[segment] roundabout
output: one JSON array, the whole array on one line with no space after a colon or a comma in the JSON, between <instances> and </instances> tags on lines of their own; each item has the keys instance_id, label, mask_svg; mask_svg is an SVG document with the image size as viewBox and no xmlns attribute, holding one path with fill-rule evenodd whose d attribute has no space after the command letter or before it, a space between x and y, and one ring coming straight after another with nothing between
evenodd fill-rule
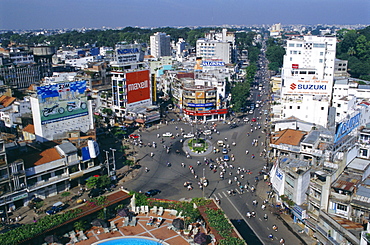
<instances>
[{"instance_id":1,"label":"roundabout","mask_svg":"<svg viewBox=\"0 0 370 245\"><path fill-rule=\"evenodd\" d=\"M187 154L185 155L196 156L205 156L210 154L211 152L212 154L212 142L206 139L202 138L196 139L197 138L193 138L189 139L186 139L183 143L183 151Z\"/></svg>"}]
</instances>

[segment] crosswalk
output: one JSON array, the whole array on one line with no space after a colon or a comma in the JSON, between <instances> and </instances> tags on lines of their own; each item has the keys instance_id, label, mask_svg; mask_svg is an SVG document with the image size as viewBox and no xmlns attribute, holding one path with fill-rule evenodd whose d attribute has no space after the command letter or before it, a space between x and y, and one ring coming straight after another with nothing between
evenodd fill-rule
<instances>
[{"instance_id":1,"label":"crosswalk","mask_svg":"<svg viewBox=\"0 0 370 245\"><path fill-rule=\"evenodd\" d=\"M220 199L229 197L235 195L242 195L243 193L250 192L249 188L248 190L243 190L243 192L241 192L239 188L233 188L235 189L231 189L227 191L223 191L216 193L213 194L213 196L216 200L216 198ZM229 194L228 191L234 191L234 194Z\"/></svg>"}]
</instances>

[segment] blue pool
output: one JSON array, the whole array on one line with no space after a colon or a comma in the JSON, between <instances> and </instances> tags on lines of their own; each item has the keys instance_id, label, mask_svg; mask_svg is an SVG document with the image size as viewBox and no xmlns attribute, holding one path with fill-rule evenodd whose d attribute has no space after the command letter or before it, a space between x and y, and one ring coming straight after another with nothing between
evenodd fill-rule
<instances>
[{"instance_id":1,"label":"blue pool","mask_svg":"<svg viewBox=\"0 0 370 245\"><path fill-rule=\"evenodd\" d=\"M120 238L112 238L104 241L100 241L93 244L96 245L161 245L168 244L162 241L152 240L150 238L126 237L122 237Z\"/></svg>"}]
</instances>

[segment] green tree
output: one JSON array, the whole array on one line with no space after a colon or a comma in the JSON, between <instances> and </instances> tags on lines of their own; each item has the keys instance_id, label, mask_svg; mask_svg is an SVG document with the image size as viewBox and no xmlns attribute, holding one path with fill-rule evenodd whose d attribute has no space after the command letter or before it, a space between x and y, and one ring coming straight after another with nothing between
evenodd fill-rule
<instances>
[{"instance_id":1,"label":"green tree","mask_svg":"<svg viewBox=\"0 0 370 245\"><path fill-rule=\"evenodd\" d=\"M106 175L102 175L104 176L94 177L90 177L86 182L86 186L89 188L103 188L110 185L111 183L111 179Z\"/></svg>"}]
</instances>

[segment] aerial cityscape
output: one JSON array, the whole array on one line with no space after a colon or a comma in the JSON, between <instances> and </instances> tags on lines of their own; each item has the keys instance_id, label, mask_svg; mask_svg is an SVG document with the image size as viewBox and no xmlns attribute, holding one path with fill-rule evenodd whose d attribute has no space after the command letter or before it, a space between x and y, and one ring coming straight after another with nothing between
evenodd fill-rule
<instances>
[{"instance_id":1,"label":"aerial cityscape","mask_svg":"<svg viewBox=\"0 0 370 245\"><path fill-rule=\"evenodd\" d=\"M85 1L18 1L0 2L0 244L134 245L179 244L239 245L244 244L347 244L370 245L370 2L363 0L290 1L171 1L109 2Z\"/></svg>"}]
</instances>

